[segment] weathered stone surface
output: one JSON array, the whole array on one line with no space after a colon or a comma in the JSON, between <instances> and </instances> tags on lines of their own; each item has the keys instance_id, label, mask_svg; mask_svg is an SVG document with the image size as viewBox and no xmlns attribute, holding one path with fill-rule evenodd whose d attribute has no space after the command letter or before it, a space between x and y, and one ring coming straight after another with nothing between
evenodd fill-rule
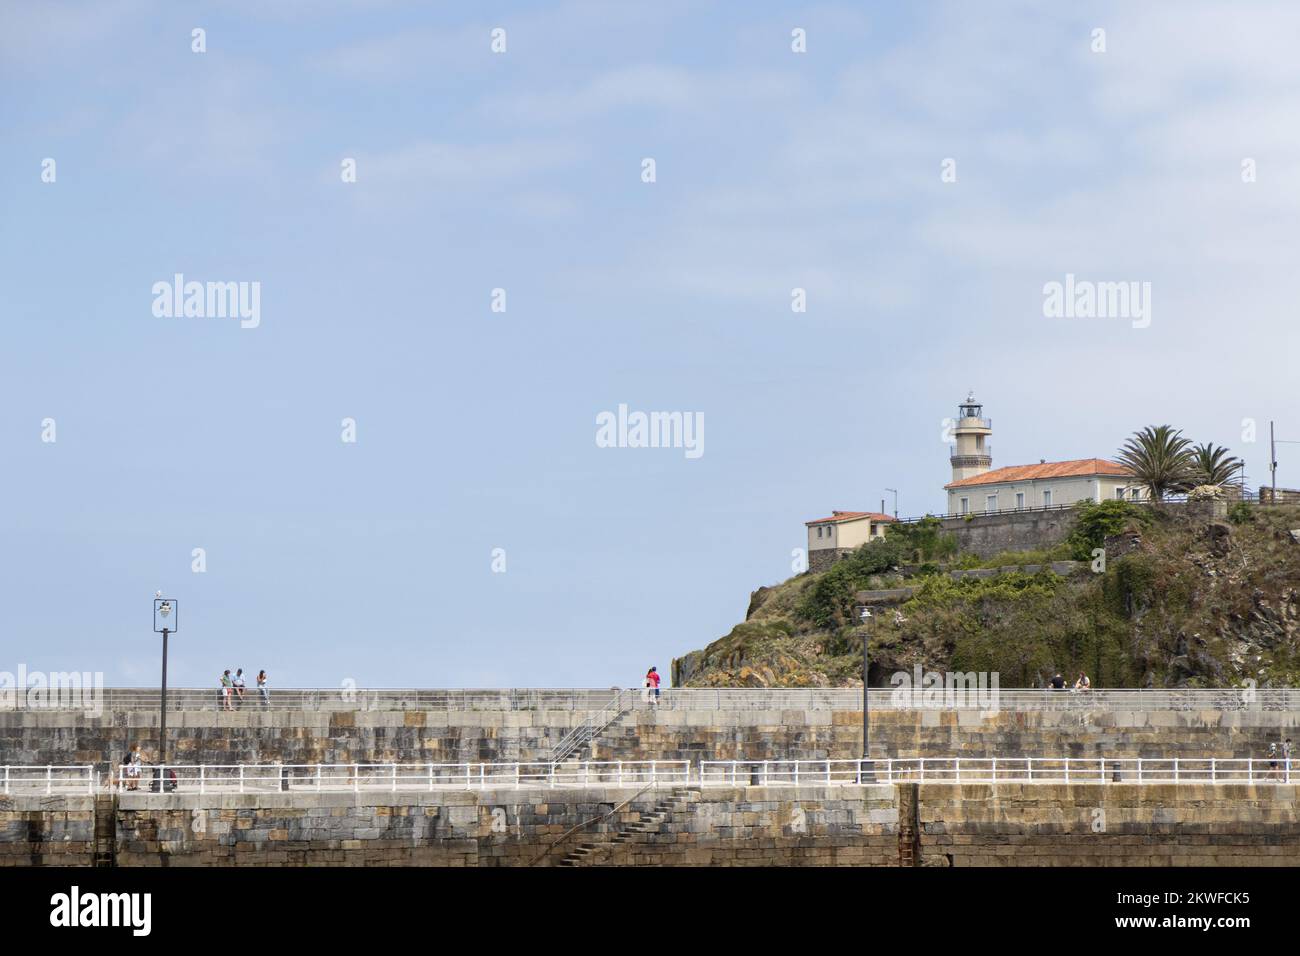
<instances>
[{"instance_id":1,"label":"weathered stone surface","mask_svg":"<svg viewBox=\"0 0 1300 956\"><path fill-rule=\"evenodd\" d=\"M124 794L115 813L115 845L118 865L353 866L398 865L485 866L555 865L566 858L580 865L697 866L897 866L903 858L923 866L1143 866L1300 864L1300 822L1294 785L921 784L892 786L721 787L692 791L502 789L491 793L446 792L349 796L354 802L340 809L331 793L265 794L255 808L232 807L231 795ZM94 809L92 799L12 797L0 803L0 865L90 865L94 850ZM247 825L234 830L218 825L228 812ZM916 798L903 830L903 803L909 790ZM900 853L900 842L914 847L914 856Z\"/></svg>"}]
</instances>

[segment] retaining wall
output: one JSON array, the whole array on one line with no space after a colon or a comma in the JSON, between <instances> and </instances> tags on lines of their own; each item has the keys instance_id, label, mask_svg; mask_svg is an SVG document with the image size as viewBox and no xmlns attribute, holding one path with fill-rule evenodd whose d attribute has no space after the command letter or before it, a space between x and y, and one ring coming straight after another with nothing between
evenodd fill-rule
<instances>
[{"instance_id":1,"label":"retaining wall","mask_svg":"<svg viewBox=\"0 0 1300 956\"><path fill-rule=\"evenodd\" d=\"M173 763L445 763L547 760L562 736L588 716L582 711L449 712L445 711L250 712L184 712L168 715ZM1255 709L1221 710L1130 710L1101 707L1094 710L1001 710L986 716L974 710L872 708L872 753L877 756L1263 757L1269 744L1288 736L1300 741L1300 711ZM596 760L853 758L862 755L861 710L653 710L640 703L599 736L589 755ZM93 764L102 771L118 764L132 743L140 743L148 761L156 751L157 715L138 711L107 713L96 719L73 713L29 711L0 713L0 764Z\"/></svg>"},{"instance_id":2,"label":"retaining wall","mask_svg":"<svg viewBox=\"0 0 1300 956\"><path fill-rule=\"evenodd\" d=\"M584 865L667 865L1071 866L1300 865L1300 833L1295 786L931 784L890 786L740 787L705 788L664 817L647 817L666 793L623 788L374 794L331 793L239 794L125 794L110 808L112 851L117 865L219 866L499 866L554 865L582 843L592 848L581 858ZM0 799L0 865L89 865L95 854L95 803L90 797ZM555 844L576 826L595 820L579 832Z\"/></svg>"}]
</instances>

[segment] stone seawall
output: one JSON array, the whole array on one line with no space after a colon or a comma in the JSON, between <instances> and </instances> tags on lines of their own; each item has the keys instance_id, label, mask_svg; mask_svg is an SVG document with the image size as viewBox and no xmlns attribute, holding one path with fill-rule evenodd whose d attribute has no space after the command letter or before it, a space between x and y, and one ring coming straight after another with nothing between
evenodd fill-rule
<instances>
[{"instance_id":1,"label":"stone seawall","mask_svg":"<svg viewBox=\"0 0 1300 956\"><path fill-rule=\"evenodd\" d=\"M172 762L222 764L282 762L292 764L327 763L529 761L545 759L568 731L588 717L587 711L285 711L261 710L251 705L239 712L179 711L167 715ZM0 712L0 764L107 764L119 762L135 743L148 753L156 753L159 714L149 711L109 711L95 718L78 713L31 710Z\"/></svg>"},{"instance_id":2,"label":"stone seawall","mask_svg":"<svg viewBox=\"0 0 1300 956\"><path fill-rule=\"evenodd\" d=\"M726 787L666 792L622 788L497 790L492 792L213 794L123 794L105 813L112 814L97 846L93 797L0 798L0 866L90 865L97 850L120 866L545 866L562 865L857 866L1079 866L1300 865L1300 831L1295 786L936 784L876 786Z\"/></svg>"},{"instance_id":3,"label":"stone seawall","mask_svg":"<svg viewBox=\"0 0 1300 956\"><path fill-rule=\"evenodd\" d=\"M588 715L583 711L448 712L444 711L251 712L180 712L169 717L173 762L219 764L256 763L444 763L546 760L565 733ZM1228 710L1000 710L987 716L973 710L905 709L884 708L871 711L872 751L880 757L1015 756L1070 757L1263 757L1268 744L1289 736L1300 740L1300 711L1254 709ZM599 735L589 755L593 760L740 759L846 759L861 755L861 712L824 710L652 710L640 702ZM119 762L132 743L140 743L146 755L156 751L157 714L119 712L92 719L79 715L29 711L0 713L0 764L93 764L102 771Z\"/></svg>"},{"instance_id":4,"label":"stone seawall","mask_svg":"<svg viewBox=\"0 0 1300 956\"><path fill-rule=\"evenodd\" d=\"M1300 817L1296 809L1296 785L1071 785L999 784L995 786L922 784L918 787L921 865L967 866L1300 866Z\"/></svg>"}]
</instances>

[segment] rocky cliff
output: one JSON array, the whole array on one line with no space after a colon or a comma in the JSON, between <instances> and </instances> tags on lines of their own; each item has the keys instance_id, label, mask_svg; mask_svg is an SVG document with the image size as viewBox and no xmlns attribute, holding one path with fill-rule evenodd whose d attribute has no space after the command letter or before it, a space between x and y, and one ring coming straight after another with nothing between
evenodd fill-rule
<instances>
[{"instance_id":1,"label":"rocky cliff","mask_svg":"<svg viewBox=\"0 0 1300 956\"><path fill-rule=\"evenodd\" d=\"M724 637L673 662L675 686L861 686L862 641L869 641L870 684L888 686L890 675L919 665L928 670L996 672L1003 687L1040 685L1057 671L1071 678L1086 671L1095 686L1178 687L1236 686L1253 679L1261 687L1300 683L1300 529L1300 507L1255 507L1237 504L1225 519L1184 507L1105 508L1107 522L1088 524L1097 541L1079 535L1052 553L1005 554L985 562L961 555L945 555L945 563L909 567L897 542L867 545L822 574L805 573L753 593L745 619ZM1045 562L1069 557L1086 559L1076 572L1063 574ZM864 624L855 609L866 603L879 610Z\"/></svg>"}]
</instances>

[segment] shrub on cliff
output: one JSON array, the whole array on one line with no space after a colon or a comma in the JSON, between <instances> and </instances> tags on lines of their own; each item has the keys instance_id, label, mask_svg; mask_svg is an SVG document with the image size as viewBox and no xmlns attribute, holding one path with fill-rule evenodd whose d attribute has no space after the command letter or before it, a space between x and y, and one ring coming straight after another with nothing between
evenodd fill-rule
<instances>
[{"instance_id":1,"label":"shrub on cliff","mask_svg":"<svg viewBox=\"0 0 1300 956\"><path fill-rule=\"evenodd\" d=\"M850 623L855 591L869 588L871 578L906 562L910 553L905 541L894 536L872 541L862 546L824 572L816 582L807 589L796 611L797 617L819 628L835 628Z\"/></svg>"},{"instance_id":2,"label":"shrub on cliff","mask_svg":"<svg viewBox=\"0 0 1300 956\"><path fill-rule=\"evenodd\" d=\"M956 536L943 531L942 522L931 514L917 521L905 523L893 523L887 526L887 540L899 544L904 550L906 560L917 563L938 561L956 554L959 548Z\"/></svg>"},{"instance_id":3,"label":"shrub on cliff","mask_svg":"<svg viewBox=\"0 0 1300 956\"><path fill-rule=\"evenodd\" d=\"M1133 527L1144 528L1153 521L1150 507L1136 505L1120 500L1109 500L1098 503L1084 500L1075 506L1075 525L1066 542L1074 560L1091 561L1093 549L1102 548L1106 537L1116 535Z\"/></svg>"}]
</instances>

